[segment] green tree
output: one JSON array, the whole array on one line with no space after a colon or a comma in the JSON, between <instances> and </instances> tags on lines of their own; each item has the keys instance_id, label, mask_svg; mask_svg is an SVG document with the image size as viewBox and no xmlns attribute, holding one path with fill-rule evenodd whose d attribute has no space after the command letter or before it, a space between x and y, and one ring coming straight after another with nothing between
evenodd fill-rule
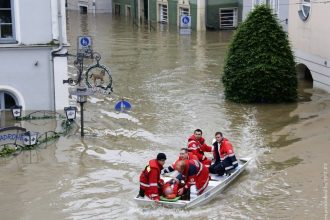
<instances>
[{"instance_id":1,"label":"green tree","mask_svg":"<svg viewBox=\"0 0 330 220\"><path fill-rule=\"evenodd\" d=\"M246 19L238 28L231 41L225 62L224 69L224 74L222 78L225 90L225 95L226 99L236 102L245 103L267 103L288 102L295 101L297 97L297 79L295 69L295 64L293 55L286 32L282 28L269 7L265 5L259 5L251 12Z\"/></svg>"}]
</instances>

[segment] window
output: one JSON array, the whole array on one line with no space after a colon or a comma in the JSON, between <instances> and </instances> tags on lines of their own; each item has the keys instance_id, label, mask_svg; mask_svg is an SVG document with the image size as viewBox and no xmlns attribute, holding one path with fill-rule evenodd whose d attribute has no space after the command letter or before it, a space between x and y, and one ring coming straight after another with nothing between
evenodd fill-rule
<instances>
[{"instance_id":1,"label":"window","mask_svg":"<svg viewBox=\"0 0 330 220\"><path fill-rule=\"evenodd\" d=\"M160 17L159 21L162 23L168 23L168 9L167 5L160 4L159 7L159 11L160 9L159 13Z\"/></svg>"},{"instance_id":2,"label":"window","mask_svg":"<svg viewBox=\"0 0 330 220\"><path fill-rule=\"evenodd\" d=\"M127 17L131 17L131 6L130 5L126 5L126 12L125 14Z\"/></svg>"},{"instance_id":3,"label":"window","mask_svg":"<svg viewBox=\"0 0 330 220\"><path fill-rule=\"evenodd\" d=\"M13 14L13 9L12 11L13 6L12 4L12 0L0 0L0 43L9 43L14 42Z\"/></svg>"},{"instance_id":4,"label":"window","mask_svg":"<svg viewBox=\"0 0 330 220\"><path fill-rule=\"evenodd\" d=\"M276 14L278 14L279 6L279 0L254 0L253 3L253 8L257 5L265 4L269 6L269 7L273 9L273 12Z\"/></svg>"},{"instance_id":5,"label":"window","mask_svg":"<svg viewBox=\"0 0 330 220\"><path fill-rule=\"evenodd\" d=\"M189 16L190 15L189 8L182 8L180 7L179 11L180 9L180 16L185 16L183 15Z\"/></svg>"},{"instance_id":6,"label":"window","mask_svg":"<svg viewBox=\"0 0 330 220\"><path fill-rule=\"evenodd\" d=\"M119 4L115 4L115 11L114 9L115 13L113 14L117 15L120 15L120 5Z\"/></svg>"},{"instance_id":7,"label":"window","mask_svg":"<svg viewBox=\"0 0 330 220\"><path fill-rule=\"evenodd\" d=\"M311 5L310 0L300 0L300 10L298 12L299 15L302 20L305 21L307 20L310 14L311 9Z\"/></svg>"},{"instance_id":8,"label":"window","mask_svg":"<svg viewBox=\"0 0 330 220\"><path fill-rule=\"evenodd\" d=\"M219 9L219 15L220 25L220 29L231 29L236 27L237 25L237 8L226 8L224 9Z\"/></svg>"}]
</instances>

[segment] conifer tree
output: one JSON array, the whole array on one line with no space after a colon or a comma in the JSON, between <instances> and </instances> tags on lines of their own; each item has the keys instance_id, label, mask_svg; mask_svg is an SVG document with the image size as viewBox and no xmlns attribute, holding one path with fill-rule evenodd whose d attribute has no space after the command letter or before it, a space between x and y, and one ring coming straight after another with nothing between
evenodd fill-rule
<instances>
[{"instance_id":1,"label":"conifer tree","mask_svg":"<svg viewBox=\"0 0 330 220\"><path fill-rule=\"evenodd\" d=\"M295 101L297 97L297 78L295 68L294 56L290 46L286 32L282 28L272 11L267 5L260 5L250 12L247 18L239 27L234 35L229 47L224 67L224 74L222 78L225 90L226 99L236 102L243 103L265 103L288 102Z\"/></svg>"}]
</instances>

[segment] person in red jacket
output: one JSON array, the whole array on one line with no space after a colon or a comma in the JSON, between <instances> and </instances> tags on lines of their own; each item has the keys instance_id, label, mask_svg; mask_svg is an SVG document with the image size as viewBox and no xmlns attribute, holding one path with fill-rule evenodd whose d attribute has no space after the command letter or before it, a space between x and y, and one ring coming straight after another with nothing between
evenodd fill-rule
<instances>
[{"instance_id":1,"label":"person in red jacket","mask_svg":"<svg viewBox=\"0 0 330 220\"><path fill-rule=\"evenodd\" d=\"M212 161L205 156L204 153L205 152L212 152L213 148L214 147L209 146L205 143L205 139L202 136L202 131L201 129L197 129L193 132L195 133L189 137L188 140L188 150L197 156L198 160L203 163L206 167L209 167L210 166Z\"/></svg>"},{"instance_id":2,"label":"person in red jacket","mask_svg":"<svg viewBox=\"0 0 330 220\"><path fill-rule=\"evenodd\" d=\"M176 170L185 177L185 185L184 187L179 189L178 191L178 195L182 195L185 191L189 191L191 185L195 185L197 190L197 194L199 195L203 193L203 192L207 187L210 179L209 175L209 171L207 167L197 160L182 160L178 162L176 166Z\"/></svg>"},{"instance_id":3,"label":"person in red jacket","mask_svg":"<svg viewBox=\"0 0 330 220\"><path fill-rule=\"evenodd\" d=\"M162 172L162 174L167 173L173 172L175 169L177 162L181 160L190 160L195 159L193 160L198 160L197 156L195 155L191 152L189 152L187 148L182 148L181 147L180 152L178 159L169 166L168 167L163 169Z\"/></svg>"},{"instance_id":4,"label":"person in red jacket","mask_svg":"<svg viewBox=\"0 0 330 220\"><path fill-rule=\"evenodd\" d=\"M156 159L150 160L148 165L145 168L140 175L140 187L139 196L142 197L146 196L153 200L158 201L160 200L160 195L159 191L160 191L163 184L164 183L162 179L160 179L160 173L163 168L164 163L165 165L166 155L163 153L159 153Z\"/></svg>"},{"instance_id":5,"label":"person in red jacket","mask_svg":"<svg viewBox=\"0 0 330 220\"><path fill-rule=\"evenodd\" d=\"M216 141L213 143L214 151L213 149L214 162L209 168L210 173L221 175L221 176L225 174L225 173L230 174L230 171L234 169L238 166L238 164L232 145L228 140L227 138L224 138L222 133L221 132L217 132L215 133L215 137Z\"/></svg>"}]
</instances>

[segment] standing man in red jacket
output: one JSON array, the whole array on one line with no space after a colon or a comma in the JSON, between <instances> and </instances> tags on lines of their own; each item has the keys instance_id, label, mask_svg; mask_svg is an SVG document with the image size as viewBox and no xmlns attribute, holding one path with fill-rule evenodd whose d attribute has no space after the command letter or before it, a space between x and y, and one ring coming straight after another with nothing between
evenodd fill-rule
<instances>
[{"instance_id":1,"label":"standing man in red jacket","mask_svg":"<svg viewBox=\"0 0 330 220\"><path fill-rule=\"evenodd\" d=\"M162 179L160 179L160 173L163 168L164 164L165 164L166 156L164 153L159 153L156 159L150 160L149 163L142 172L140 176L140 187L139 196L142 197L146 196L153 200L158 201L160 200L160 197L159 192L163 183L164 183Z\"/></svg>"},{"instance_id":2,"label":"standing man in red jacket","mask_svg":"<svg viewBox=\"0 0 330 220\"><path fill-rule=\"evenodd\" d=\"M188 140L188 150L197 156L198 160L203 163L206 167L209 167L210 166L212 161L205 156L204 153L205 152L212 152L213 148L205 143L205 139L202 136L202 131L201 129L197 129L193 132L195 133L189 137Z\"/></svg>"}]
</instances>

